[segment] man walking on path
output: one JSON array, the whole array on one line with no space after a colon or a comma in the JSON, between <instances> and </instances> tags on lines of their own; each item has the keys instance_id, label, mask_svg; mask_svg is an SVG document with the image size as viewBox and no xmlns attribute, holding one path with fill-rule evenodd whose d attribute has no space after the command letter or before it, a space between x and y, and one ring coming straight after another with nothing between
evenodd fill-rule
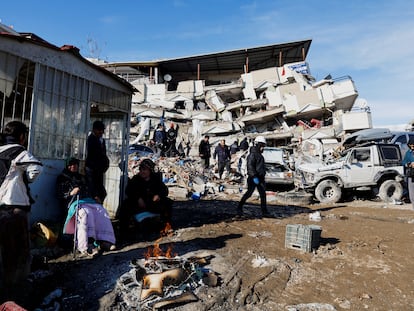
<instances>
[{"instance_id":1,"label":"man walking on path","mask_svg":"<svg viewBox=\"0 0 414 311\"><path fill-rule=\"evenodd\" d=\"M250 198L256 187L258 191L260 196L261 209L263 217L269 215L267 208L266 200L265 181L265 165L264 158L262 154L265 146L266 146L266 139L262 136L257 136L255 140L255 145L251 147L250 152L247 158L247 186L248 188L246 192L243 196L238 205L238 210L237 208L238 215L242 215L243 211L243 206L246 202L248 198Z\"/></svg>"}]
</instances>

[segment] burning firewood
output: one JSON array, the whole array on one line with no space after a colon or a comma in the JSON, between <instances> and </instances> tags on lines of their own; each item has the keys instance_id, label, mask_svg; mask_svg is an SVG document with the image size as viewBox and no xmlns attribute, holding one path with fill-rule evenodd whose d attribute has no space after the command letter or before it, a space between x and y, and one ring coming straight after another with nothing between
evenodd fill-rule
<instances>
[{"instance_id":1,"label":"burning firewood","mask_svg":"<svg viewBox=\"0 0 414 311\"><path fill-rule=\"evenodd\" d=\"M184 269L180 268L176 268L160 273L152 274L148 274L143 277L143 287L141 293L141 300L144 300L153 295L163 296L163 287L171 285L178 285L182 282L188 277L188 273Z\"/></svg>"}]
</instances>

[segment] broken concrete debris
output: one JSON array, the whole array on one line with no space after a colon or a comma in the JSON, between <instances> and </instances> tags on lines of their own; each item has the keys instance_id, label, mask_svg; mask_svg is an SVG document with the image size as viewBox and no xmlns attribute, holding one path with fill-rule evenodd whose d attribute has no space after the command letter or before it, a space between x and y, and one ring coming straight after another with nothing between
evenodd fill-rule
<instances>
[{"instance_id":1,"label":"broken concrete debris","mask_svg":"<svg viewBox=\"0 0 414 311\"><path fill-rule=\"evenodd\" d=\"M296 62L277 67L265 68L242 74L232 82L223 84L207 85L201 80L179 81L175 90L169 90L167 82L160 84L144 84L144 88L139 82L132 83L141 93L133 98L131 128L131 143L150 143L153 131L158 123L169 123L174 122L179 126L177 145L188 146L189 156L196 156L198 143L204 134L211 135L211 144L214 145L220 138L225 137L228 144L240 140L245 136L251 139L260 133L274 146L286 145L311 138L320 140L329 139L339 139L349 132L372 127L371 117L369 109L352 109L358 94L351 77L344 77L337 79L327 78L317 81L311 76L308 62Z\"/></svg>"}]
</instances>

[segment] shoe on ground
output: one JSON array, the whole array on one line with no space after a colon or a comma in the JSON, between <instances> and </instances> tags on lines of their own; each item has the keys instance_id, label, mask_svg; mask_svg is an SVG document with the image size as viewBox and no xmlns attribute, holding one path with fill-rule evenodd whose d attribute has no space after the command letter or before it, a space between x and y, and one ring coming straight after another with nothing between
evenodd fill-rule
<instances>
[{"instance_id":1,"label":"shoe on ground","mask_svg":"<svg viewBox=\"0 0 414 311\"><path fill-rule=\"evenodd\" d=\"M113 251L116 250L116 245L112 244L109 248L109 251Z\"/></svg>"},{"instance_id":2,"label":"shoe on ground","mask_svg":"<svg viewBox=\"0 0 414 311\"><path fill-rule=\"evenodd\" d=\"M99 249L95 247L95 248L90 249L82 251L80 251L80 253L79 257L82 258L87 258L85 257L93 258L97 257L99 254Z\"/></svg>"}]
</instances>

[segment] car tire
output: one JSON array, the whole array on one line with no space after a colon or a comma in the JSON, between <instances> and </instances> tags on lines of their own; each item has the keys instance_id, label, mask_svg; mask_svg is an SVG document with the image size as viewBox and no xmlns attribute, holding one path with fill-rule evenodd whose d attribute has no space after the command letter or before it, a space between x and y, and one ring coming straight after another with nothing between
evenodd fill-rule
<instances>
[{"instance_id":1,"label":"car tire","mask_svg":"<svg viewBox=\"0 0 414 311\"><path fill-rule=\"evenodd\" d=\"M379 190L378 195L382 201L386 202L390 202L394 200L399 200L402 198L403 192L403 187L400 182L398 182L394 180L385 180L380 186Z\"/></svg>"},{"instance_id":2,"label":"car tire","mask_svg":"<svg viewBox=\"0 0 414 311\"><path fill-rule=\"evenodd\" d=\"M331 180L322 180L317 186L315 190L315 196L317 200L321 203L336 203L341 199L342 193L341 189L335 181Z\"/></svg>"}]
</instances>

